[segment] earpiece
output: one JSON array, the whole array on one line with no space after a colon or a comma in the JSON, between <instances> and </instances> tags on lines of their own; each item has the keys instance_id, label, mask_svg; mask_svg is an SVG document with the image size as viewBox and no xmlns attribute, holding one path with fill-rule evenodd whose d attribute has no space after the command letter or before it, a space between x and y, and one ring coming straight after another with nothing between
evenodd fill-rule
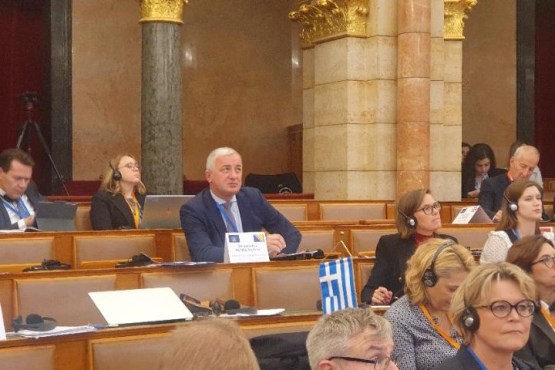
<instances>
[{"instance_id":1,"label":"earpiece","mask_svg":"<svg viewBox=\"0 0 555 370\"><path fill-rule=\"evenodd\" d=\"M427 287L434 287L437 283L438 277L435 271L435 264L438 257L441 252L446 249L456 244L453 240L449 239L440 244L437 249L433 256L430 267L426 269L422 277L423 284Z\"/></svg>"},{"instance_id":2,"label":"earpiece","mask_svg":"<svg viewBox=\"0 0 555 370\"><path fill-rule=\"evenodd\" d=\"M414 228L416 225L416 221L414 218L410 217L405 214L398 208L397 207L397 212L403 216L405 218L407 226Z\"/></svg>"},{"instance_id":3,"label":"earpiece","mask_svg":"<svg viewBox=\"0 0 555 370\"><path fill-rule=\"evenodd\" d=\"M505 199L506 200L508 205L508 209L512 212L516 212L518 209L518 203L514 202L510 200L509 199L506 193L506 191L503 195Z\"/></svg>"},{"instance_id":4,"label":"earpiece","mask_svg":"<svg viewBox=\"0 0 555 370\"><path fill-rule=\"evenodd\" d=\"M48 317L43 317L37 314L30 314L26 317L25 324L23 321L22 316L19 316L14 319L12 323L13 331L18 332L19 330L44 331L48 331L53 329L56 327L57 323L55 319Z\"/></svg>"},{"instance_id":5,"label":"earpiece","mask_svg":"<svg viewBox=\"0 0 555 370\"><path fill-rule=\"evenodd\" d=\"M472 332L474 332L478 330L480 324L480 320L478 315L476 311L473 307L469 306L471 307L466 307L460 320L461 320L461 324Z\"/></svg>"},{"instance_id":6,"label":"earpiece","mask_svg":"<svg viewBox=\"0 0 555 370\"><path fill-rule=\"evenodd\" d=\"M120 181L122 179L122 175L120 171L118 169L114 168L111 162L109 162L109 165L112 170L113 170L113 174L112 177L114 181Z\"/></svg>"}]
</instances>

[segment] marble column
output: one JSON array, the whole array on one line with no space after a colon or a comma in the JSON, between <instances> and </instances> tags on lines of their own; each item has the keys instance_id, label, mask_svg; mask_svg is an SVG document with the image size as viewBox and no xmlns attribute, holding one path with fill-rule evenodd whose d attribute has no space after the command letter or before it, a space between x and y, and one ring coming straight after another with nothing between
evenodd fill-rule
<instances>
[{"instance_id":1,"label":"marble column","mask_svg":"<svg viewBox=\"0 0 555 370\"><path fill-rule=\"evenodd\" d=\"M429 188L430 152L430 84L431 41L431 0L398 0L398 35L397 127L397 195L416 188Z\"/></svg>"},{"instance_id":2,"label":"marble column","mask_svg":"<svg viewBox=\"0 0 555 370\"><path fill-rule=\"evenodd\" d=\"M182 194L183 188L182 110L181 47L181 37L182 11L185 0L141 0L142 46L142 90L141 125L142 178L150 194Z\"/></svg>"}]
</instances>

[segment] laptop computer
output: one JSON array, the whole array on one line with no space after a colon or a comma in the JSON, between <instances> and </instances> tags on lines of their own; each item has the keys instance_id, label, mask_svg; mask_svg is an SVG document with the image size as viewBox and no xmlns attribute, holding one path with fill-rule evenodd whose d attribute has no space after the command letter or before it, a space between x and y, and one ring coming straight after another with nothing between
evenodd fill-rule
<instances>
[{"instance_id":1,"label":"laptop computer","mask_svg":"<svg viewBox=\"0 0 555 370\"><path fill-rule=\"evenodd\" d=\"M77 204L60 201L51 202L45 201L40 201L36 207L36 218L37 228L42 231L73 231L76 229L75 218L77 208Z\"/></svg>"},{"instance_id":2,"label":"laptop computer","mask_svg":"<svg viewBox=\"0 0 555 370\"><path fill-rule=\"evenodd\" d=\"M193 195L146 195L143 211L143 217L139 228L144 229L157 229L161 228L174 229L181 228L179 212L182 205L195 196Z\"/></svg>"},{"instance_id":3,"label":"laptop computer","mask_svg":"<svg viewBox=\"0 0 555 370\"><path fill-rule=\"evenodd\" d=\"M173 322L178 321L193 320L193 315L171 288L167 287L155 288L90 292L88 294L106 321L110 326L120 326L136 324Z\"/></svg>"}]
</instances>

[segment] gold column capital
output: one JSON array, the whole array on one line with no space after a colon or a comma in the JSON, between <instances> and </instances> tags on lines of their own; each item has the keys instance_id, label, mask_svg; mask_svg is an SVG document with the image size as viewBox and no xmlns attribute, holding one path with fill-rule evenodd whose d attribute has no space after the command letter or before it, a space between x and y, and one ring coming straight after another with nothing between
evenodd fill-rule
<instances>
[{"instance_id":1,"label":"gold column capital","mask_svg":"<svg viewBox=\"0 0 555 370\"><path fill-rule=\"evenodd\" d=\"M444 0L444 39L449 40L464 40L464 21L468 18L468 14L475 5L477 4L478 0Z\"/></svg>"},{"instance_id":2,"label":"gold column capital","mask_svg":"<svg viewBox=\"0 0 555 370\"><path fill-rule=\"evenodd\" d=\"M183 24L182 16L184 4L188 4L188 0L140 0L141 14L141 18L139 22L166 22Z\"/></svg>"},{"instance_id":3,"label":"gold column capital","mask_svg":"<svg viewBox=\"0 0 555 370\"><path fill-rule=\"evenodd\" d=\"M367 17L369 12L367 4L368 0L299 0L299 9L289 13L289 19L300 23L302 27L299 37L303 48L311 47L318 43L347 36L366 37L366 27Z\"/></svg>"}]
</instances>

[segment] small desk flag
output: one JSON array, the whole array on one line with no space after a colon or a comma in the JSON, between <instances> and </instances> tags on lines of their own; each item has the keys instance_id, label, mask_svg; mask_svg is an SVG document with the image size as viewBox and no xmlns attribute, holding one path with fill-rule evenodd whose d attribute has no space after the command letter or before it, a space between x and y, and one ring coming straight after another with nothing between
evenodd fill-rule
<instances>
[{"instance_id":1,"label":"small desk flag","mask_svg":"<svg viewBox=\"0 0 555 370\"><path fill-rule=\"evenodd\" d=\"M333 312L347 308L356 308L357 304L356 293L354 281L353 266L352 258L348 257L326 262L320 264L319 272L322 295L322 306L324 314L329 314Z\"/></svg>"}]
</instances>

